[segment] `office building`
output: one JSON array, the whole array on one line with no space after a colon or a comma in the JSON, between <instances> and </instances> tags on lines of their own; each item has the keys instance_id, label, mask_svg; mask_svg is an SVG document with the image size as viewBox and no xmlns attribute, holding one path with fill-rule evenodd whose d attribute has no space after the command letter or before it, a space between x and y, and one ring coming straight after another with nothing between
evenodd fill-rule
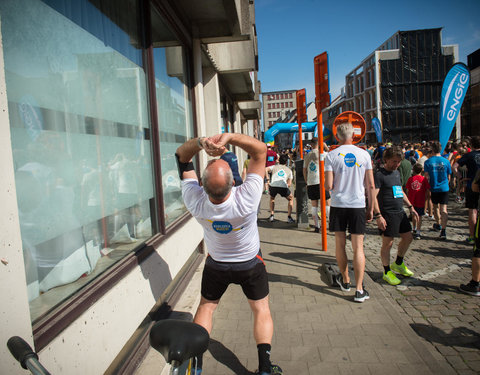
<instances>
[{"instance_id":1,"label":"office building","mask_svg":"<svg viewBox=\"0 0 480 375\"><path fill-rule=\"evenodd\" d=\"M278 121L278 119L286 116L287 112L291 111L296 109L296 90L287 90L285 91L266 92L262 93L263 123L263 131L265 131Z\"/></svg>"},{"instance_id":2,"label":"office building","mask_svg":"<svg viewBox=\"0 0 480 375\"><path fill-rule=\"evenodd\" d=\"M341 96L333 101L323 112L324 123L330 127L338 113L349 110L360 113L365 119L367 125L365 142L376 142L375 134L370 121L375 117L379 118L383 128L383 138L394 142L438 139L439 113L440 98L443 81L449 69L458 59L458 45L442 46L441 28L421 30L401 31L396 33L370 54L346 76L344 89ZM460 120L457 120L457 131L460 132Z\"/></svg>"}]
</instances>

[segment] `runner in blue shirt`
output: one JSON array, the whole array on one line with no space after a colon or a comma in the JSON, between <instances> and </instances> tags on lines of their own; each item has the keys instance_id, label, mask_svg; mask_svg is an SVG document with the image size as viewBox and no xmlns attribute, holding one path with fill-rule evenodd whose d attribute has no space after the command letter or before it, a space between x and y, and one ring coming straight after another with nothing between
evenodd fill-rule
<instances>
[{"instance_id":1,"label":"runner in blue shirt","mask_svg":"<svg viewBox=\"0 0 480 375\"><path fill-rule=\"evenodd\" d=\"M446 240L446 227L448 220L448 216L447 207L449 195L449 182L452 171L449 161L440 155L441 145L437 140L431 143L431 155L429 159L425 161L424 170L431 186L431 198L433 205L433 209L436 222L432 225L434 230L441 230L440 239Z\"/></svg>"}]
</instances>

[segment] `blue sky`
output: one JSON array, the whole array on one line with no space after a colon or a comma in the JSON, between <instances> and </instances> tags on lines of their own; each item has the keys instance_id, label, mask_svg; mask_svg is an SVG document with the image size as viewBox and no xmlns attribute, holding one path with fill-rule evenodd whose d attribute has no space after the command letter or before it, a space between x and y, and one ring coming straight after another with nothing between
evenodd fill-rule
<instances>
[{"instance_id":1,"label":"blue sky","mask_svg":"<svg viewBox=\"0 0 480 375\"><path fill-rule=\"evenodd\" d=\"M330 89L332 100L339 95L347 74L374 50L397 31L442 27L442 45L459 44L460 61L467 63L467 55L480 48L480 0L463 0L451 1L437 0L363 1L339 0L335 1L313 0L255 0L255 7L259 54L259 76L263 92L307 88L307 102L314 101L314 81L313 58L324 51L328 52Z\"/></svg>"}]
</instances>

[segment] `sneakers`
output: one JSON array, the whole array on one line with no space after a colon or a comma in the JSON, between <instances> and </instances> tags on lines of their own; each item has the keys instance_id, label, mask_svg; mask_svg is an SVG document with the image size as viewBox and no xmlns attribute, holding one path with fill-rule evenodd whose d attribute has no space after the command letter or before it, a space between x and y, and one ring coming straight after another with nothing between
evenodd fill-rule
<instances>
[{"instance_id":1,"label":"sneakers","mask_svg":"<svg viewBox=\"0 0 480 375\"><path fill-rule=\"evenodd\" d=\"M443 228L440 227L442 226L436 223L434 223L432 229L432 230L439 231Z\"/></svg>"},{"instance_id":2,"label":"sneakers","mask_svg":"<svg viewBox=\"0 0 480 375\"><path fill-rule=\"evenodd\" d=\"M469 237L465 240L467 244L472 245L475 243L475 239L473 237Z\"/></svg>"},{"instance_id":3,"label":"sneakers","mask_svg":"<svg viewBox=\"0 0 480 375\"><path fill-rule=\"evenodd\" d=\"M413 276L414 273L409 270L405 265L403 261L401 265L399 265L394 262L390 266L391 271L398 273L406 277L410 277Z\"/></svg>"},{"instance_id":4,"label":"sneakers","mask_svg":"<svg viewBox=\"0 0 480 375\"><path fill-rule=\"evenodd\" d=\"M458 203L463 203L465 202L465 198L460 196L458 196L455 198L455 202Z\"/></svg>"},{"instance_id":5,"label":"sneakers","mask_svg":"<svg viewBox=\"0 0 480 375\"><path fill-rule=\"evenodd\" d=\"M295 223L295 220L290 216L288 216L287 222L291 224Z\"/></svg>"},{"instance_id":6,"label":"sneakers","mask_svg":"<svg viewBox=\"0 0 480 375\"><path fill-rule=\"evenodd\" d=\"M419 232L418 231L414 231L413 234L413 238L416 240L420 240L421 238L421 236Z\"/></svg>"},{"instance_id":7,"label":"sneakers","mask_svg":"<svg viewBox=\"0 0 480 375\"><path fill-rule=\"evenodd\" d=\"M341 274L337 274L334 279L335 281L340 287L342 291L346 292L350 291L350 283L345 283L343 282L343 278Z\"/></svg>"},{"instance_id":8,"label":"sneakers","mask_svg":"<svg viewBox=\"0 0 480 375\"><path fill-rule=\"evenodd\" d=\"M397 285L401 283L401 280L397 278L397 277L391 270L386 273L387 274L383 273L383 280L390 284L391 285Z\"/></svg>"},{"instance_id":9,"label":"sneakers","mask_svg":"<svg viewBox=\"0 0 480 375\"><path fill-rule=\"evenodd\" d=\"M268 218L269 222L273 222L274 220L274 215L272 215L274 214L270 215L269 220Z\"/></svg>"},{"instance_id":10,"label":"sneakers","mask_svg":"<svg viewBox=\"0 0 480 375\"><path fill-rule=\"evenodd\" d=\"M283 375L283 370L277 365L273 365L272 363L271 367L271 371L267 373L268 372L263 371L261 372L257 370L255 373L255 375Z\"/></svg>"},{"instance_id":11,"label":"sneakers","mask_svg":"<svg viewBox=\"0 0 480 375\"><path fill-rule=\"evenodd\" d=\"M445 229L441 229L441 233L440 234L439 239L444 240L448 239L447 238L446 234L446 230Z\"/></svg>"},{"instance_id":12,"label":"sneakers","mask_svg":"<svg viewBox=\"0 0 480 375\"><path fill-rule=\"evenodd\" d=\"M314 229L314 233L319 233L320 232L320 228L319 227L315 227Z\"/></svg>"},{"instance_id":13,"label":"sneakers","mask_svg":"<svg viewBox=\"0 0 480 375\"><path fill-rule=\"evenodd\" d=\"M368 291L365 289L364 288L362 292L358 291L355 292L354 301L357 302L361 303L370 298L369 295Z\"/></svg>"},{"instance_id":14,"label":"sneakers","mask_svg":"<svg viewBox=\"0 0 480 375\"><path fill-rule=\"evenodd\" d=\"M474 284L473 280L472 280L467 284L461 284L459 288L461 291L474 296L480 296L480 286Z\"/></svg>"}]
</instances>

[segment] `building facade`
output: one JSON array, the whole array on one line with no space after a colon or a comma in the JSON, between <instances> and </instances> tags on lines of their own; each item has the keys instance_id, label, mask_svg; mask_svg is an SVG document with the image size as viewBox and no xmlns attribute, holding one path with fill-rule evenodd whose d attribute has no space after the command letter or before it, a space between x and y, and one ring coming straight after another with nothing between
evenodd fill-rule
<instances>
[{"instance_id":1,"label":"building facade","mask_svg":"<svg viewBox=\"0 0 480 375\"><path fill-rule=\"evenodd\" d=\"M375 134L370 121L375 117L379 118L383 129L383 138L394 142L438 139L439 113L440 98L443 81L449 69L458 59L458 45L446 46L442 45L440 28L423 30L401 31L396 33L370 54L356 67L346 75L344 91L339 99L323 111L325 124L332 123L340 107L344 111L350 110L360 113L365 119L367 125L365 142L376 142ZM460 120L457 120L457 130L460 134Z\"/></svg>"},{"instance_id":2,"label":"building facade","mask_svg":"<svg viewBox=\"0 0 480 375\"><path fill-rule=\"evenodd\" d=\"M127 356L141 357L146 338L145 334L155 317L162 316L173 302L182 282L203 258L203 230L184 207L174 154L177 147L191 137L218 134L223 131L259 135L260 102L257 75L258 54L253 0L208 1L132 0L124 3L107 0L19 0L0 2L0 80L2 177L0 195L3 206L0 258L1 323L0 373L24 373L7 350L5 343L13 335L23 336L39 352L43 363L52 373L89 374L130 372ZM203 154L195 160L197 169L203 169L208 159ZM246 156L241 150L234 149L241 164Z\"/></svg>"},{"instance_id":3,"label":"building facade","mask_svg":"<svg viewBox=\"0 0 480 375\"><path fill-rule=\"evenodd\" d=\"M476 136L480 135L480 49L477 49L476 51L467 56L468 63L468 67L470 71L470 85L462 109L462 136Z\"/></svg>"},{"instance_id":4,"label":"building facade","mask_svg":"<svg viewBox=\"0 0 480 375\"><path fill-rule=\"evenodd\" d=\"M264 132L269 129L272 125L276 123L278 119L286 116L289 111L296 109L296 90L287 90L285 91L266 92L262 93L263 125Z\"/></svg>"}]
</instances>

